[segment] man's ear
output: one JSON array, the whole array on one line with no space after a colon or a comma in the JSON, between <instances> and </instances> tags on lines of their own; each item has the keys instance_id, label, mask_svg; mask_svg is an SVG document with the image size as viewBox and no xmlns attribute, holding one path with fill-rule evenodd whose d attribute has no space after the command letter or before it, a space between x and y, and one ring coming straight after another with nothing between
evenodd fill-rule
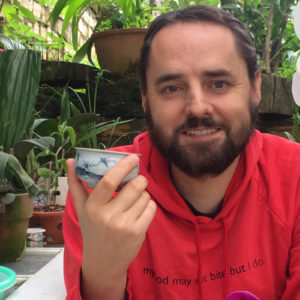
<instances>
[{"instance_id":1,"label":"man's ear","mask_svg":"<svg viewBox=\"0 0 300 300\"><path fill-rule=\"evenodd\" d=\"M252 90L251 88L252 97L252 101L258 106L260 102L261 98L261 72L258 70L257 69L255 76L255 81L252 83L251 84Z\"/></svg>"}]
</instances>

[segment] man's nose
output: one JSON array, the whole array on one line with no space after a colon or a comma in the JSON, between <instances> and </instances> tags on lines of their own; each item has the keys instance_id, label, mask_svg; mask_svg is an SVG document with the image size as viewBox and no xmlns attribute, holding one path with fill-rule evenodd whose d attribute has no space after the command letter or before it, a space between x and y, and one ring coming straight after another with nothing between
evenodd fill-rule
<instances>
[{"instance_id":1,"label":"man's nose","mask_svg":"<svg viewBox=\"0 0 300 300\"><path fill-rule=\"evenodd\" d=\"M204 88L198 83L197 84L191 85L187 94L186 105L186 114L189 116L202 117L206 117L212 114L213 108L211 102L209 101L209 97L205 92Z\"/></svg>"}]
</instances>

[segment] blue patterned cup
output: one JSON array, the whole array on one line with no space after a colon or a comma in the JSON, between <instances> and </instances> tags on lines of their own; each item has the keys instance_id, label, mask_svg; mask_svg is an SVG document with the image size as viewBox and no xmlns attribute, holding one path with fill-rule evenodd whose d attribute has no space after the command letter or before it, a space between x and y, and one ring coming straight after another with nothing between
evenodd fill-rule
<instances>
[{"instance_id":1,"label":"blue patterned cup","mask_svg":"<svg viewBox=\"0 0 300 300\"><path fill-rule=\"evenodd\" d=\"M86 182L89 188L94 188L107 171L111 169L118 162L125 157L131 154L131 153L104 150L85 148L76 147L75 166L75 171L77 175L81 180ZM137 176L139 171L139 166L137 166L125 177L121 184L123 185L130 180Z\"/></svg>"}]
</instances>

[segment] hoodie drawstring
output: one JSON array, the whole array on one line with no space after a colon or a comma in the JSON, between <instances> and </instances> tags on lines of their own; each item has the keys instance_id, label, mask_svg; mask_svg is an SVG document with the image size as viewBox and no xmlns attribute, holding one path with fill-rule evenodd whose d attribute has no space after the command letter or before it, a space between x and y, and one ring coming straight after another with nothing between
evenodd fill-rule
<instances>
[{"instance_id":1,"label":"hoodie drawstring","mask_svg":"<svg viewBox=\"0 0 300 300\"><path fill-rule=\"evenodd\" d=\"M229 292L230 280L230 254L228 236L228 227L226 223L224 218L222 218L223 227L224 229L223 248L224 261L225 269L224 288L223 290L224 294L224 299L228 296Z\"/></svg>"},{"instance_id":2,"label":"hoodie drawstring","mask_svg":"<svg viewBox=\"0 0 300 300\"><path fill-rule=\"evenodd\" d=\"M196 221L196 223L194 225L196 229L197 237L197 241L198 259L198 284L199 300L202 300L202 290L201 286L202 272L201 253L201 237L200 233L199 226Z\"/></svg>"}]
</instances>

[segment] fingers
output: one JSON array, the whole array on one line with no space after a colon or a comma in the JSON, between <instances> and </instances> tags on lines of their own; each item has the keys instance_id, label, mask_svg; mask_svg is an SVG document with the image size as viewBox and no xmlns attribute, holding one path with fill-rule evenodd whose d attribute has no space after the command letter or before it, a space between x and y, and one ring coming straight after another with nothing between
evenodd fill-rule
<instances>
[{"instance_id":1,"label":"fingers","mask_svg":"<svg viewBox=\"0 0 300 300\"><path fill-rule=\"evenodd\" d=\"M78 214L82 209L83 205L84 205L86 200L88 197L88 193L85 188L82 182L76 175L74 167L74 159L68 159L66 162L68 169L68 183L71 194L74 200L74 203Z\"/></svg>"},{"instance_id":2,"label":"fingers","mask_svg":"<svg viewBox=\"0 0 300 300\"><path fill-rule=\"evenodd\" d=\"M110 201L113 194L124 178L138 165L139 157L135 154L131 154L123 159L105 174L105 175L99 182L95 188L89 200L94 202L101 203L102 205Z\"/></svg>"},{"instance_id":3,"label":"fingers","mask_svg":"<svg viewBox=\"0 0 300 300\"><path fill-rule=\"evenodd\" d=\"M152 221L155 215L157 206L155 202L152 200L150 200L145 208L139 218L136 222L136 224L142 231L146 232Z\"/></svg>"},{"instance_id":4,"label":"fingers","mask_svg":"<svg viewBox=\"0 0 300 300\"><path fill-rule=\"evenodd\" d=\"M123 212L129 209L141 196L144 193L148 183L145 177L140 175L139 175L126 184L121 190L116 197L113 198L109 204L111 208L109 209L112 211L117 213L119 212Z\"/></svg>"},{"instance_id":5,"label":"fingers","mask_svg":"<svg viewBox=\"0 0 300 300\"><path fill-rule=\"evenodd\" d=\"M132 203L132 205L125 210L124 208L124 212L130 220L135 221L141 216L148 204L150 200L150 196L148 192L144 191L136 201Z\"/></svg>"}]
</instances>

